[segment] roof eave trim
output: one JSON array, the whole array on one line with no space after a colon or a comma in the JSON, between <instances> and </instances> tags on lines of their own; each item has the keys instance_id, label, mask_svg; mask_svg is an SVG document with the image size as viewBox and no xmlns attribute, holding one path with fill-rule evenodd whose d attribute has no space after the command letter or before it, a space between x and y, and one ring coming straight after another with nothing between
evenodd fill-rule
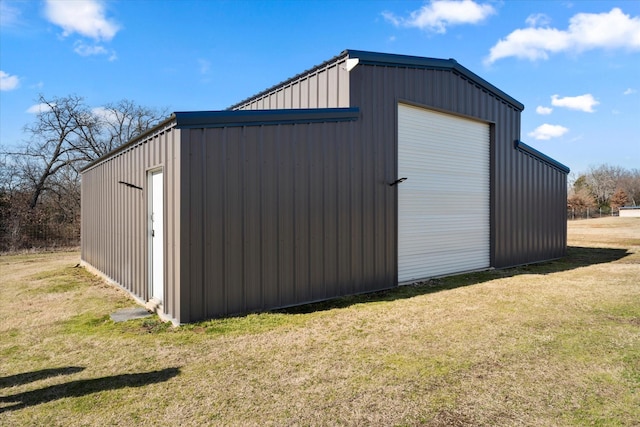
<instances>
[{"instance_id":1,"label":"roof eave trim","mask_svg":"<svg viewBox=\"0 0 640 427\"><path fill-rule=\"evenodd\" d=\"M230 127L308 123L352 121L359 119L359 108L324 108L322 109L288 109L266 110L237 110L182 112L174 112L178 129Z\"/></svg>"},{"instance_id":2,"label":"roof eave trim","mask_svg":"<svg viewBox=\"0 0 640 427\"><path fill-rule=\"evenodd\" d=\"M570 168L563 164L550 157L528 145L521 141L517 140L514 143L515 148L528 154L533 156L539 160L544 162L567 174L570 172Z\"/></svg>"}]
</instances>

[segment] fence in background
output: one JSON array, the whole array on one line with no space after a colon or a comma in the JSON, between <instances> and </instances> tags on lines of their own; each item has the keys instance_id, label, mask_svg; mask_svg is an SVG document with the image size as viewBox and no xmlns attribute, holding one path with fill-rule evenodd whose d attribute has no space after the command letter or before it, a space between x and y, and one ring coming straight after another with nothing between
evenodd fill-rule
<instances>
[{"instance_id":1,"label":"fence in background","mask_svg":"<svg viewBox=\"0 0 640 427\"><path fill-rule=\"evenodd\" d=\"M37 223L25 224L14 222L14 223L0 225L0 252L12 252L24 250L44 250L68 247L76 247L80 245L80 223Z\"/></svg>"},{"instance_id":2,"label":"fence in background","mask_svg":"<svg viewBox=\"0 0 640 427\"><path fill-rule=\"evenodd\" d=\"M619 216L619 208L605 208L591 208L579 209L569 208L567 211L567 216L568 220L586 219L593 218L600 218L610 216Z\"/></svg>"}]
</instances>

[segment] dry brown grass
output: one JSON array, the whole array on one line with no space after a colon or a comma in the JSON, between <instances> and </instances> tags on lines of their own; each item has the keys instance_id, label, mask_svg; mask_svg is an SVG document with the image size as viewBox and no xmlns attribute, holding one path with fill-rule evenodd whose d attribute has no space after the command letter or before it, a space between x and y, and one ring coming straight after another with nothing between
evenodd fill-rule
<instances>
[{"instance_id":1,"label":"dry brown grass","mask_svg":"<svg viewBox=\"0 0 640 427\"><path fill-rule=\"evenodd\" d=\"M76 253L0 257L0 412L0 425L379 425L462 426L479 425L609 425L632 426L640 423L640 223L637 219L605 218L569 223L570 251L566 259L540 265L458 276L385 293L350 298L305 309L217 320L172 329L155 318L113 324L107 315L118 308L133 305L122 292L104 284L74 265L79 261Z\"/></svg>"}]
</instances>

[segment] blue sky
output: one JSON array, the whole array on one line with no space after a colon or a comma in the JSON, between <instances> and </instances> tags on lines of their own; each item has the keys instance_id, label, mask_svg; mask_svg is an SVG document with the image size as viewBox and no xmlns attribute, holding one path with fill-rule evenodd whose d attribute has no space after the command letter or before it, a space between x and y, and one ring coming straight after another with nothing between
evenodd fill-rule
<instances>
[{"instance_id":1,"label":"blue sky","mask_svg":"<svg viewBox=\"0 0 640 427\"><path fill-rule=\"evenodd\" d=\"M0 145L13 146L23 141L22 127L33 120L37 95L54 96L80 95L94 108L126 98L142 105L178 111L223 109L340 53L344 48L440 58L452 58L524 104L521 140L581 173L590 166L605 163L629 168L640 168L640 1L501 1L483 0L435 1L309 1L77 0L0 0Z\"/></svg>"}]
</instances>

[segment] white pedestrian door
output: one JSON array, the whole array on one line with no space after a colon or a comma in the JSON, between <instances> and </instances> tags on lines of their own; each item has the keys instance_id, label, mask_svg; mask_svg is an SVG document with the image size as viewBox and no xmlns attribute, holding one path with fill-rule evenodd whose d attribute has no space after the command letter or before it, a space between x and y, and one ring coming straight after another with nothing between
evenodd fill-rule
<instances>
[{"instance_id":1,"label":"white pedestrian door","mask_svg":"<svg viewBox=\"0 0 640 427\"><path fill-rule=\"evenodd\" d=\"M398 178L407 177L406 181L398 184L398 283L490 267L490 262L490 129L488 124L434 111L407 105L398 104Z\"/></svg>"},{"instance_id":2,"label":"white pedestrian door","mask_svg":"<svg viewBox=\"0 0 640 427\"><path fill-rule=\"evenodd\" d=\"M164 238L163 234L164 226L163 209L164 205L163 200L163 171L151 171L149 181L151 189L149 205L150 259L151 267L150 265L151 297L159 302L163 302L164 278L164 246L163 242Z\"/></svg>"}]
</instances>

